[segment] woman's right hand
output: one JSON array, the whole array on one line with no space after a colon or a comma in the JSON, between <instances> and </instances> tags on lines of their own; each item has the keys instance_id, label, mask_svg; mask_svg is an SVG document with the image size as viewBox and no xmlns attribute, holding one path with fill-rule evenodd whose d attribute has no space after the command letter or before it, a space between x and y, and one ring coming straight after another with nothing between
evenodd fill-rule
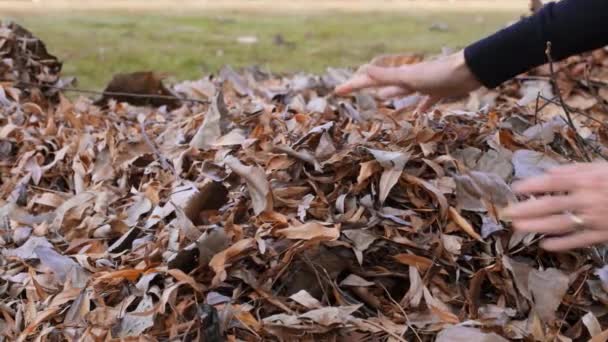
<instances>
[{"instance_id":1,"label":"woman's right hand","mask_svg":"<svg viewBox=\"0 0 608 342\"><path fill-rule=\"evenodd\" d=\"M480 87L481 83L476 78L466 64L464 52L461 51L452 55L435 60L422 62L398 67L384 67L367 64L361 67L355 75L349 80L335 89L335 93L339 95L345 95L361 89L376 89L378 97L386 99L398 96L402 96L417 92L425 96L419 105L417 110L421 112L426 111L443 98L459 96L463 96Z\"/></svg>"}]
</instances>

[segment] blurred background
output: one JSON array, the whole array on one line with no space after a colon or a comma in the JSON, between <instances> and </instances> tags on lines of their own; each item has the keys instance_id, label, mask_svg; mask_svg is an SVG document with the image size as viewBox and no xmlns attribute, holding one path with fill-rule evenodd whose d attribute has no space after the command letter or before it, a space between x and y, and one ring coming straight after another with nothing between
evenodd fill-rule
<instances>
[{"instance_id":1,"label":"blurred background","mask_svg":"<svg viewBox=\"0 0 608 342\"><path fill-rule=\"evenodd\" d=\"M64 75L77 76L81 87L101 89L115 73L142 70L165 71L177 79L194 79L217 70L226 64L236 67L259 65L276 72L321 72L329 66L354 67L380 54L409 52L433 54L441 52L443 48L456 49L499 29L529 12L529 0L295 0L291 1L247 0L170 1L166 0L92 0L88 1L50 0L0 0L0 19L14 21L23 25L44 41L50 51L64 61Z\"/></svg>"}]
</instances>

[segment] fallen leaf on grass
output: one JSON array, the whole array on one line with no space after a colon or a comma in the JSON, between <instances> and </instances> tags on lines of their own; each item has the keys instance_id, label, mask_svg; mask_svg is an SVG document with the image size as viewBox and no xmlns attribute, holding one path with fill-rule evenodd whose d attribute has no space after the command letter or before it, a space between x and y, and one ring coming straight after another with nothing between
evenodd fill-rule
<instances>
[{"instance_id":1,"label":"fallen leaf on grass","mask_svg":"<svg viewBox=\"0 0 608 342\"><path fill-rule=\"evenodd\" d=\"M179 101L175 96L162 82L164 75L148 71L142 71L126 74L118 74L114 76L103 92L103 97L96 102L99 105L106 104L108 100L113 99L119 102L127 102L136 105L145 105L149 104L155 106L177 106ZM174 98L164 98L139 96L132 96L129 94L146 95L160 95Z\"/></svg>"}]
</instances>

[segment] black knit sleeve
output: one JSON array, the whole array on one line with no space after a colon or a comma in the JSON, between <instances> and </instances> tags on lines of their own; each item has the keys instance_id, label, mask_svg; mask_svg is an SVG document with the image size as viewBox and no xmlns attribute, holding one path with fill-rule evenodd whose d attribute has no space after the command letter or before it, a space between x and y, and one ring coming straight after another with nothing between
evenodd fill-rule
<instances>
[{"instance_id":1,"label":"black knit sleeve","mask_svg":"<svg viewBox=\"0 0 608 342\"><path fill-rule=\"evenodd\" d=\"M563 0L557 3L551 3L545 6L537 13L469 46L465 50L465 58L468 66L481 83L490 88L496 87L505 81L534 67L547 63L545 52L547 42L551 42L553 60L559 60L583 52L599 48L608 44L608 0Z\"/></svg>"}]
</instances>

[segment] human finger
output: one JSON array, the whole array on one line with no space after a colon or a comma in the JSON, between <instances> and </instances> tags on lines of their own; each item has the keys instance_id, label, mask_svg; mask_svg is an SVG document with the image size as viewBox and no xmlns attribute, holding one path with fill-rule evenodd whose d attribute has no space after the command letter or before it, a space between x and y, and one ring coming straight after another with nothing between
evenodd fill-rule
<instances>
[{"instance_id":1,"label":"human finger","mask_svg":"<svg viewBox=\"0 0 608 342\"><path fill-rule=\"evenodd\" d=\"M521 219L542 217L567 211L575 211L581 207L583 202L581 196L577 194L571 194L573 195L549 196L545 196L513 204L504 210L504 214L512 220Z\"/></svg>"},{"instance_id":2,"label":"human finger","mask_svg":"<svg viewBox=\"0 0 608 342\"><path fill-rule=\"evenodd\" d=\"M569 233L577 229L577 223L572 220L568 215L562 214L558 215L553 215L537 218L530 218L513 220L513 227L517 230L523 232L530 233L553 234L562 234Z\"/></svg>"},{"instance_id":3,"label":"human finger","mask_svg":"<svg viewBox=\"0 0 608 342\"><path fill-rule=\"evenodd\" d=\"M564 236L552 238L548 238L541 242L541 247L549 251L563 251L578 248L587 247L608 241L608 231L586 230L582 230L582 231Z\"/></svg>"},{"instance_id":4,"label":"human finger","mask_svg":"<svg viewBox=\"0 0 608 342\"><path fill-rule=\"evenodd\" d=\"M574 176L569 174L553 173L549 173L544 175L523 180L513 184L513 190L518 193L523 194L558 192L572 191L579 188L580 181L580 177Z\"/></svg>"},{"instance_id":5,"label":"human finger","mask_svg":"<svg viewBox=\"0 0 608 342\"><path fill-rule=\"evenodd\" d=\"M406 84L408 76L408 66L396 67L383 67L371 65L365 66L364 72L379 85L394 86L403 86Z\"/></svg>"},{"instance_id":6,"label":"human finger","mask_svg":"<svg viewBox=\"0 0 608 342\"><path fill-rule=\"evenodd\" d=\"M561 175L565 174L568 175L584 173L593 172L599 168L608 166L608 163L575 163L572 164L556 167L549 170L549 173L554 174Z\"/></svg>"},{"instance_id":7,"label":"human finger","mask_svg":"<svg viewBox=\"0 0 608 342\"><path fill-rule=\"evenodd\" d=\"M420 103L417 108L415 112L422 113L427 112L428 110L441 100L441 97L431 96L426 96Z\"/></svg>"},{"instance_id":8,"label":"human finger","mask_svg":"<svg viewBox=\"0 0 608 342\"><path fill-rule=\"evenodd\" d=\"M389 87L384 87L377 90L376 95L379 98L384 100L385 99L390 99L399 96L404 96L412 93L412 91L408 89L402 87L396 86L387 86Z\"/></svg>"},{"instance_id":9,"label":"human finger","mask_svg":"<svg viewBox=\"0 0 608 342\"><path fill-rule=\"evenodd\" d=\"M376 86L375 81L369 77L366 73L357 73L347 81L340 85L335 88L335 93L338 95L347 95L357 90Z\"/></svg>"}]
</instances>

